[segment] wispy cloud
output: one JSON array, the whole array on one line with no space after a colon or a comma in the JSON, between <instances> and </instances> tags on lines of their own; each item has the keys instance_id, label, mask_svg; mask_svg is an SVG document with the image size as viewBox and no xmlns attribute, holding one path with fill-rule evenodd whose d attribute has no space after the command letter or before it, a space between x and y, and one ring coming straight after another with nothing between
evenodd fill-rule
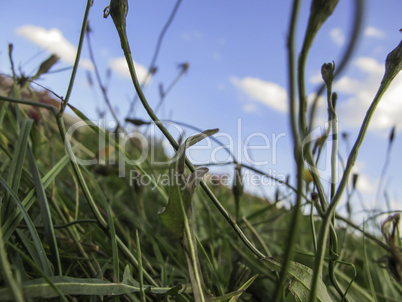
<instances>
[{"instance_id":1,"label":"wispy cloud","mask_svg":"<svg viewBox=\"0 0 402 302\"><path fill-rule=\"evenodd\" d=\"M123 57L117 57L119 58L115 58L110 61L110 66L112 70L116 72L120 75L124 77L130 78L131 77L129 71L127 63L125 58ZM143 83L147 76L148 72L147 68L146 68L142 65L138 63L134 62L137 76L140 83ZM147 84L151 81L151 77L149 77L149 78L146 84Z\"/></svg>"},{"instance_id":2,"label":"wispy cloud","mask_svg":"<svg viewBox=\"0 0 402 302\"><path fill-rule=\"evenodd\" d=\"M249 97L254 100L258 101L278 111L282 112L286 112L288 107L287 97L287 93L285 89L276 83L264 81L258 78L246 77L242 79L235 77L231 77L231 83L245 93Z\"/></svg>"},{"instance_id":3,"label":"wispy cloud","mask_svg":"<svg viewBox=\"0 0 402 302\"><path fill-rule=\"evenodd\" d=\"M337 27L335 28L333 28L330 32L330 36L332 40L336 45L341 46L345 43L345 37L341 29L342 28Z\"/></svg>"},{"instance_id":4,"label":"wispy cloud","mask_svg":"<svg viewBox=\"0 0 402 302\"><path fill-rule=\"evenodd\" d=\"M363 76L361 79L347 77L343 77L334 84L335 91L351 95L347 100L339 104L339 117L345 122L351 126L360 126L363 119L380 85L385 69L384 63L381 63L372 58L366 57L361 57L356 60L351 67ZM388 129L395 125L402 123L400 116L402 116L402 104L401 100L402 90L402 76L398 75L395 79L383 97L377 108L370 125L370 129Z\"/></svg>"},{"instance_id":5,"label":"wispy cloud","mask_svg":"<svg viewBox=\"0 0 402 302\"><path fill-rule=\"evenodd\" d=\"M68 63L73 64L76 56L77 48L67 40L59 29L53 28L48 30L44 28L38 26L30 25L25 25L16 29L16 33L21 36L29 40L44 49L59 56L62 60ZM81 59L79 65L87 69L93 69L93 65L89 60L85 59Z\"/></svg>"},{"instance_id":6,"label":"wispy cloud","mask_svg":"<svg viewBox=\"0 0 402 302\"><path fill-rule=\"evenodd\" d=\"M379 29L376 28L372 26L368 26L365 30L364 35L369 37L378 38L384 38L386 36L384 32Z\"/></svg>"}]
</instances>

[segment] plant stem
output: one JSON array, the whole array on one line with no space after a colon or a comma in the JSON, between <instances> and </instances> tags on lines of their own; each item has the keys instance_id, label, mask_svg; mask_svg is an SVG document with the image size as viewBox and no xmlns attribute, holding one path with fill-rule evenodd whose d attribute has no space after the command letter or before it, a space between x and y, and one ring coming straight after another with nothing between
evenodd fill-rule
<instances>
[{"instance_id":1,"label":"plant stem","mask_svg":"<svg viewBox=\"0 0 402 302\"><path fill-rule=\"evenodd\" d=\"M371 119L382 97L396 75L398 74L402 67L402 43L400 43L397 48L388 55L386 63L386 70L383 79L377 92L368 110L364 119L355 143L348 158L347 164L344 173L337 190L326 212L320 228L318 242L318 248L314 265L314 271L313 275L309 301L315 302L317 293L319 277L321 277L324 257L328 235L328 230L337 205L338 204L349 179L350 175L358 154L359 149L362 144Z\"/></svg>"},{"instance_id":2,"label":"plant stem","mask_svg":"<svg viewBox=\"0 0 402 302\"><path fill-rule=\"evenodd\" d=\"M148 69L147 77L145 78L144 82L145 84L148 80L152 70L155 66L155 63L159 54L163 40L164 37L167 31L173 20L180 5L182 0L177 0L177 1L169 17L160 34L158 38L158 39L154 54ZM127 116L129 119L134 109L134 105L135 105L138 95L138 93L135 98L132 102L129 109Z\"/></svg>"},{"instance_id":3,"label":"plant stem","mask_svg":"<svg viewBox=\"0 0 402 302\"><path fill-rule=\"evenodd\" d=\"M80 37L75 60L72 72L70 79L69 85L67 90L66 95L62 103L60 109L59 114L60 118L63 114L66 107L71 94L75 78L79 63L81 53L82 49L83 41L85 34L88 22L88 17L90 8L93 4L93 0L87 0L87 4L81 29Z\"/></svg>"},{"instance_id":4,"label":"plant stem","mask_svg":"<svg viewBox=\"0 0 402 302\"><path fill-rule=\"evenodd\" d=\"M274 301L278 302L282 300L282 291L287 279L287 273L290 267L295 239L297 235L297 231L303 188L303 178L302 178L304 166L302 152L302 147L299 134L297 129L296 102L295 66L294 49L296 26L300 3L300 0L293 0L292 12L289 30L287 46L288 46L288 73L289 77L288 82L290 98L289 104L290 112L290 118L294 148L294 154L297 166L297 188L296 203L293 209L293 216L290 228L290 234L288 240L288 244L286 248L279 281L278 282L275 291Z\"/></svg>"}]
</instances>

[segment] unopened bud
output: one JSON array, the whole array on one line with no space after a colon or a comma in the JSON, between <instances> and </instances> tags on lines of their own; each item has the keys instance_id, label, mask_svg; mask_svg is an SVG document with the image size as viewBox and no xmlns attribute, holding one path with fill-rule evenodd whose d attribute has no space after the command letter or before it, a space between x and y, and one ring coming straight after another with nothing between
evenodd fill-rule
<instances>
[{"instance_id":1,"label":"unopened bud","mask_svg":"<svg viewBox=\"0 0 402 302\"><path fill-rule=\"evenodd\" d=\"M388 55L386 61L386 70L385 74L391 81L402 69L402 40L399 45L391 52Z\"/></svg>"},{"instance_id":2,"label":"unopened bud","mask_svg":"<svg viewBox=\"0 0 402 302\"><path fill-rule=\"evenodd\" d=\"M327 63L323 64L321 71L322 77L327 86L331 85L334 78L335 63L334 62L332 63Z\"/></svg>"}]
</instances>

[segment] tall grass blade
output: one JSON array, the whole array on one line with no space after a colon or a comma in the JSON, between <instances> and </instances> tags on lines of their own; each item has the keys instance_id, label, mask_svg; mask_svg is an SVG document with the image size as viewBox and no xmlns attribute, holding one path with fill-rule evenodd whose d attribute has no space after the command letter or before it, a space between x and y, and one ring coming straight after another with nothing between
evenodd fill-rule
<instances>
[{"instance_id":1,"label":"tall grass blade","mask_svg":"<svg viewBox=\"0 0 402 302\"><path fill-rule=\"evenodd\" d=\"M23 218L23 216L20 211L14 211L6 221L0 230L3 232L4 239L6 242L13 233ZM66 155L56 163L53 167L41 180L42 185L45 190L46 188L50 185L63 169L69 162L69 157ZM25 197L21 202L27 212L36 200L35 189L33 188ZM74 151L77 148L73 148Z\"/></svg>"},{"instance_id":2,"label":"tall grass blade","mask_svg":"<svg viewBox=\"0 0 402 302\"><path fill-rule=\"evenodd\" d=\"M21 126L20 134L19 134L14 151L14 154L8 174L7 178L7 182L10 187L14 192L18 192L26 151L28 144L29 134L31 130L33 124L33 120L23 120ZM14 204L9 201L9 194L6 193L1 206L1 221L5 221L7 217L11 214L14 208Z\"/></svg>"},{"instance_id":3,"label":"tall grass blade","mask_svg":"<svg viewBox=\"0 0 402 302\"><path fill-rule=\"evenodd\" d=\"M44 248L34 225L30 217L19 199L4 179L0 175L0 183L9 194L12 200L15 202L24 218L26 224L34 242L34 244L40 259L40 266L47 276L51 276L53 274L48 261Z\"/></svg>"},{"instance_id":4,"label":"tall grass blade","mask_svg":"<svg viewBox=\"0 0 402 302\"><path fill-rule=\"evenodd\" d=\"M28 156L28 160L30 164L32 176L34 181L36 194L40 209L41 215L44 227L44 231L49 244L50 252L50 257L55 270L56 275L62 275L60 257L56 237L54 230L49 204L46 195L45 191L38 169L33 153L29 145L27 151Z\"/></svg>"}]
</instances>

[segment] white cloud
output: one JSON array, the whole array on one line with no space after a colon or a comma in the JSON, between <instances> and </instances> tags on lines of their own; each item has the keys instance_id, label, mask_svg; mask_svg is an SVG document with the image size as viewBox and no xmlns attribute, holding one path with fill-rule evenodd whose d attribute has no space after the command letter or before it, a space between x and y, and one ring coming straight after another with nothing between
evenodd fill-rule
<instances>
[{"instance_id":1,"label":"white cloud","mask_svg":"<svg viewBox=\"0 0 402 302\"><path fill-rule=\"evenodd\" d=\"M110 66L112 70L116 72L120 75L124 77L131 78L128 67L125 57L118 57L120 58L115 58L110 61ZM137 76L140 83L141 84L146 79L148 72L147 68L146 68L142 65L138 63L134 62L135 67ZM151 76L146 83L147 85L151 80Z\"/></svg>"},{"instance_id":2,"label":"white cloud","mask_svg":"<svg viewBox=\"0 0 402 302\"><path fill-rule=\"evenodd\" d=\"M30 25L25 25L16 29L16 33L21 36L31 41L37 45L59 56L65 62L73 64L75 60L77 50L76 47L67 40L59 29L53 28L49 30L41 27ZM81 59L79 65L87 69L93 69L93 65L89 60Z\"/></svg>"},{"instance_id":3,"label":"white cloud","mask_svg":"<svg viewBox=\"0 0 402 302\"><path fill-rule=\"evenodd\" d=\"M324 83L321 72L317 72L317 73L311 76L310 79L310 83L315 84L322 84Z\"/></svg>"},{"instance_id":4,"label":"white cloud","mask_svg":"<svg viewBox=\"0 0 402 302\"><path fill-rule=\"evenodd\" d=\"M246 112L255 112L257 108L258 107L254 104L250 103L246 104L243 107L243 111Z\"/></svg>"},{"instance_id":5,"label":"white cloud","mask_svg":"<svg viewBox=\"0 0 402 302\"><path fill-rule=\"evenodd\" d=\"M366 36L376 38L383 38L385 37L385 33L382 31L374 27L370 26L366 28L364 34Z\"/></svg>"},{"instance_id":6,"label":"white cloud","mask_svg":"<svg viewBox=\"0 0 402 302\"><path fill-rule=\"evenodd\" d=\"M359 174L356 185L358 191L362 193L375 193L377 188L377 183L369 178L367 175L363 174Z\"/></svg>"},{"instance_id":7,"label":"white cloud","mask_svg":"<svg viewBox=\"0 0 402 302\"><path fill-rule=\"evenodd\" d=\"M377 61L371 58L364 57L356 60L351 67L357 69L358 72L363 75L362 79L351 78L346 76L337 81L334 86L335 91L342 93L346 93L352 96L345 101L338 103L338 116L342 122L344 122L351 126L360 126L363 120L367 110L372 102L379 87L384 73L385 68L384 64ZM370 123L370 129L382 130L391 128L394 125L402 124L400 117L402 114L402 74L395 78L393 82L382 98Z\"/></svg>"},{"instance_id":8,"label":"white cloud","mask_svg":"<svg viewBox=\"0 0 402 302\"><path fill-rule=\"evenodd\" d=\"M286 112L288 107L287 93L285 89L279 85L275 83L271 82L267 82L257 78L246 77L242 79L235 77L231 77L232 84L240 89L244 92L251 98L260 102L278 111L282 112Z\"/></svg>"},{"instance_id":9,"label":"white cloud","mask_svg":"<svg viewBox=\"0 0 402 302\"><path fill-rule=\"evenodd\" d=\"M345 37L341 29L342 28L337 27L337 28L332 29L330 33L330 36L333 41L336 45L341 46L345 43Z\"/></svg>"}]
</instances>

